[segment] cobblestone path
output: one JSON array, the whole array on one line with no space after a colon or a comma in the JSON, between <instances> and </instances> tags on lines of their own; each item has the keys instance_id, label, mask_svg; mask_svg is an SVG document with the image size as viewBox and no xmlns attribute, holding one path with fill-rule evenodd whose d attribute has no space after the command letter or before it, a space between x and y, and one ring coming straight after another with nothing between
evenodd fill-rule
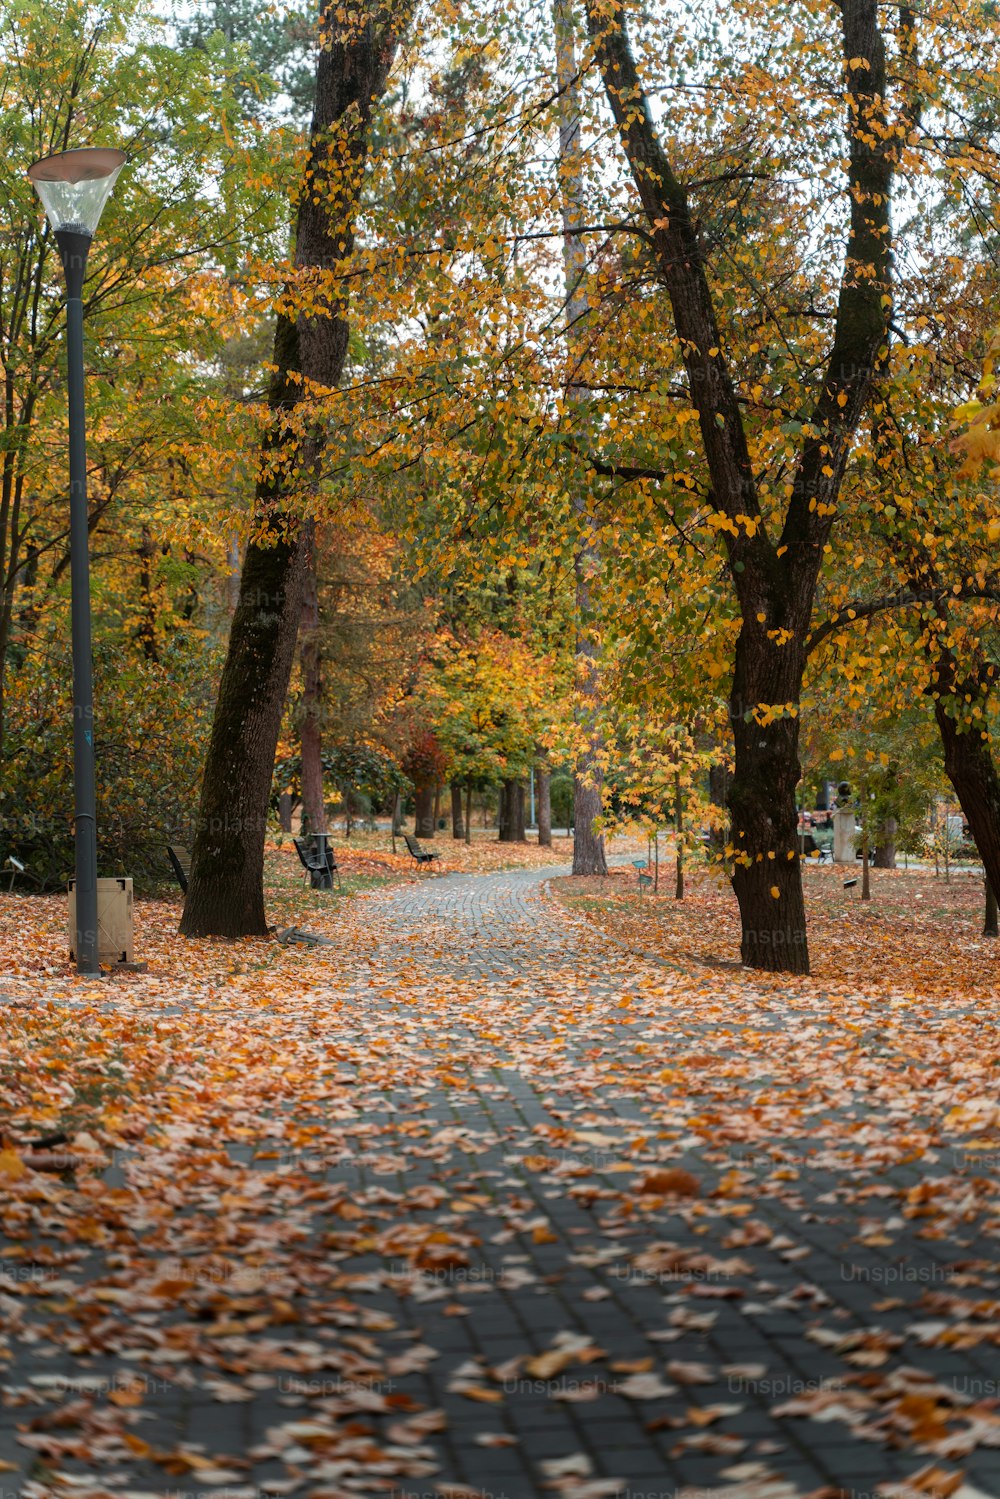
<instances>
[{"instance_id":1,"label":"cobblestone path","mask_svg":"<svg viewBox=\"0 0 1000 1499\"><path fill-rule=\"evenodd\" d=\"M268 1144L259 1117L215 1120L214 1160L223 1154L224 1188L250 1199L241 1222L267 1221L267 1233L232 1235L225 1283L192 1273L159 1346L142 1336L156 1305L135 1305L136 1335L67 1334L59 1301L0 1278L7 1341L0 1453L15 1473L0 1496L86 1493L87 1474L111 1494L381 1496L484 1495L489 1499L841 1496L859 1499L921 1471L963 1476L917 1493L1000 1497L1000 1374L995 1161L942 1142L935 1070L923 1062L942 1017L920 1002L831 1004L806 984L789 993L735 974L675 970L614 947L547 897L543 872L428 878L351 904L341 936L289 1013L289 1056L329 1069L329 1086L302 1111L291 1076L286 1098L272 1098ZM122 1461L118 1423L102 1463L18 1441L70 1401L91 1398L117 1420L128 1403L114 1401L138 1371L143 1384L134 1466ZM151 1191L170 1174L135 1152L104 1173L108 1191ZM187 1202L156 1250L182 1263L205 1201ZM115 1266L96 1244L62 1275L114 1285ZM287 1326L252 1326L260 1296L288 1307ZM166 1480L156 1453L204 1453ZM993 1020L968 1014L988 1047L997 1052ZM331 1436L348 1421L356 1426L355 1447ZM230 1017L253 1036L254 1010ZM78 1474L78 1488L50 1476L56 1468Z\"/></svg>"}]
</instances>

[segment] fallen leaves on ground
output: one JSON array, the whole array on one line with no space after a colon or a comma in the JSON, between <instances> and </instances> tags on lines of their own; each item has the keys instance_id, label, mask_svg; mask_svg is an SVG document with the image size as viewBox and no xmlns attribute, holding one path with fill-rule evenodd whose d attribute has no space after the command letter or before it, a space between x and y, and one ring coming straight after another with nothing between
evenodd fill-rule
<instances>
[{"instance_id":1,"label":"fallen leaves on ground","mask_svg":"<svg viewBox=\"0 0 1000 1499\"><path fill-rule=\"evenodd\" d=\"M33 952L56 966L65 915L60 902L9 897L0 904L4 941L23 966L4 979L0 1063L0 1358L5 1416L46 1477L26 1480L23 1499L118 1494L196 1483L234 1495L284 1492L320 1496L442 1491L443 1404L457 1398L484 1454L519 1442L518 1401L587 1414L617 1401L673 1465L711 1462L718 1496L799 1496L781 1474L784 1424L793 1421L798 1445L833 1426L873 1452L909 1452L924 1472L913 1493L958 1499L967 1462L1000 1445L998 1390L971 1388L972 1372L998 1352L996 1114L1000 1044L979 994L923 982L916 937L912 973L886 976L879 948L870 963L876 1000L857 979L785 981L695 964L669 970L607 945L541 897L463 928L407 883L350 900L322 902L306 891L297 919L337 941L314 951L265 941L185 943L170 932L177 904L142 910L149 973L107 982L29 968ZM576 1499L615 1493L624 1480L571 1448L537 1468L540 1490ZM524 1308L515 1346L492 1358L459 1331L499 1301ZM754 1332L776 1318L795 1331L815 1369L796 1376ZM260 1412L251 1442L215 1438L219 1412ZM768 1356L735 1361L717 1354L738 1327ZM159 1410L209 1411L200 1428L165 1432ZM642 1301L642 1336L615 1346L631 1297ZM609 1337L587 1331L587 1316L615 1308ZM933 1371L950 1354L965 1372L966 1387ZM533 1329L531 1307L561 1311ZM740 1419L748 1409L762 1425L753 1439Z\"/></svg>"},{"instance_id":2,"label":"fallen leaves on ground","mask_svg":"<svg viewBox=\"0 0 1000 1499\"><path fill-rule=\"evenodd\" d=\"M950 996L1000 993L1000 940L982 937L984 899L982 869L958 868L947 881L926 870L871 870L872 901L860 900L860 866L806 864L803 870L812 981L828 992L895 994L920 998L938 993ZM740 927L738 906L729 884L713 873L688 873L683 901L674 899L672 868L661 869L658 893L638 889L634 868L613 868L606 878L557 878L552 881L553 894L573 912L627 947L675 963L740 968ZM845 891L844 880L856 877L859 884Z\"/></svg>"}]
</instances>

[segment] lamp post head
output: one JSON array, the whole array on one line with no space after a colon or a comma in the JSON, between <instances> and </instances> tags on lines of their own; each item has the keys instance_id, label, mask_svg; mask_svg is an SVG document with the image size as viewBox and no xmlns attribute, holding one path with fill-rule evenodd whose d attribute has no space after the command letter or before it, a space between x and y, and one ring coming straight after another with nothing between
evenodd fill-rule
<instances>
[{"instance_id":1,"label":"lamp post head","mask_svg":"<svg viewBox=\"0 0 1000 1499\"><path fill-rule=\"evenodd\" d=\"M118 149L86 148L58 153L34 162L27 171L38 193L53 230L74 233L92 238L97 228L103 209L126 158L125 153Z\"/></svg>"}]
</instances>

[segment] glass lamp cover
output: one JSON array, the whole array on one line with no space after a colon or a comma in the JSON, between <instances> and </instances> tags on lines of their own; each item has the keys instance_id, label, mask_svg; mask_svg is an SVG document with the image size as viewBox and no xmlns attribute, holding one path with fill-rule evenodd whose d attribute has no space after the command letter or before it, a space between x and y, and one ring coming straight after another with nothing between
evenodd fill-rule
<instances>
[{"instance_id":1,"label":"glass lamp cover","mask_svg":"<svg viewBox=\"0 0 1000 1499\"><path fill-rule=\"evenodd\" d=\"M59 153L35 162L27 171L38 193L52 228L93 236L105 205L126 158L124 152L116 149L86 148Z\"/></svg>"}]
</instances>

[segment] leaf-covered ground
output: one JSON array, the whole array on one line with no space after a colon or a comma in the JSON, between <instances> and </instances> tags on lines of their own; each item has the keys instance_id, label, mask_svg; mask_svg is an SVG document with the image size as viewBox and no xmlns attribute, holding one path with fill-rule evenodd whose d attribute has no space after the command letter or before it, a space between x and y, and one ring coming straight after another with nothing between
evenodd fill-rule
<instances>
[{"instance_id":1,"label":"leaf-covered ground","mask_svg":"<svg viewBox=\"0 0 1000 1499\"><path fill-rule=\"evenodd\" d=\"M824 987L844 985L851 992L909 995L995 995L1000 981L1000 941L982 937L984 896L981 867L955 869L947 882L927 869L870 872L872 901L860 900L861 864L855 868L832 865L806 866L805 880L812 979ZM687 872L683 901L674 899L675 876L672 862L661 864L658 892L639 891L634 867L614 868L607 879L554 879L552 892L571 910L629 947L680 964L739 966L740 929L738 907L729 885L711 874ZM857 885L845 890L843 881L857 878Z\"/></svg>"},{"instance_id":2,"label":"leaf-covered ground","mask_svg":"<svg viewBox=\"0 0 1000 1499\"><path fill-rule=\"evenodd\" d=\"M276 888L288 919L332 940L310 950L272 942L184 943L169 934L178 906L143 907L140 946L149 974L85 984L60 967L64 917L57 902L4 897L0 911L7 960L0 1013L0 1461L11 1495L178 1496L488 1496L492 1499L706 1496L736 1499L1000 1495L1000 1328L997 1266L1000 1044L986 986L988 955L957 961L951 986L922 965L932 939L872 942L865 969L862 928L850 935L853 969L807 981L765 980L701 959L732 953L722 914L691 899L688 956L662 940L669 963L637 956L596 929L608 905L571 913L544 892L541 867L473 876L409 877L343 900Z\"/></svg>"}]
</instances>

